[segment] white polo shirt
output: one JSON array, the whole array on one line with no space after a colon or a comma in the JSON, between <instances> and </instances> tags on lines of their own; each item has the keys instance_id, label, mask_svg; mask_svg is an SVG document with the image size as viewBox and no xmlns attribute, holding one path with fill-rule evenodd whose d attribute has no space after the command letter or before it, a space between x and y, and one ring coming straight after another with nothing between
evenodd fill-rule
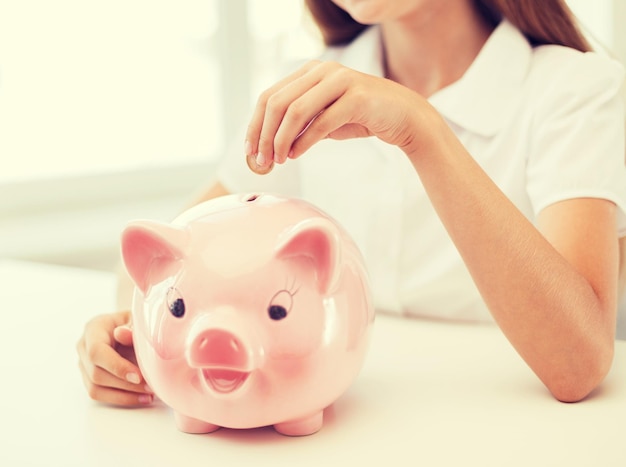
<instances>
[{"instance_id":1,"label":"white polo shirt","mask_svg":"<svg viewBox=\"0 0 626 467\"><path fill-rule=\"evenodd\" d=\"M429 101L443 116L468 151L525 216L533 222L544 207L561 200L582 197L604 198L615 202L619 208L619 234L626 235L626 188L624 103L619 91L624 80L624 69L615 61L595 53L584 53L558 46L531 47L522 34L507 21L503 21L494 31L473 63L460 80L434 94ZM231 192L270 191L303 198L317 205L342 223L354 237L366 258L377 310L443 319L483 321L492 319L455 247L436 214L414 169L402 151L375 138L365 138L340 141L326 140L317 144L296 161L288 161L266 176L255 175L247 168L242 150L226 157L218 172L219 181ZM362 72L382 76L380 30L371 26L348 46L330 48L322 59L334 60Z\"/></svg>"}]
</instances>

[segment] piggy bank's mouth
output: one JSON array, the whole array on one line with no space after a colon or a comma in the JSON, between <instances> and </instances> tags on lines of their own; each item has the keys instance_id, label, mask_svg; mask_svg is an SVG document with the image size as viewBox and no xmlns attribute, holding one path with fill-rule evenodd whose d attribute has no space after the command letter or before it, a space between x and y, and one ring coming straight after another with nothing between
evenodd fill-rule
<instances>
[{"instance_id":1,"label":"piggy bank's mouth","mask_svg":"<svg viewBox=\"0 0 626 467\"><path fill-rule=\"evenodd\" d=\"M210 389L220 394L228 394L234 392L242 386L250 375L250 373L241 371L219 368L206 368L201 370L202 375L205 382Z\"/></svg>"}]
</instances>

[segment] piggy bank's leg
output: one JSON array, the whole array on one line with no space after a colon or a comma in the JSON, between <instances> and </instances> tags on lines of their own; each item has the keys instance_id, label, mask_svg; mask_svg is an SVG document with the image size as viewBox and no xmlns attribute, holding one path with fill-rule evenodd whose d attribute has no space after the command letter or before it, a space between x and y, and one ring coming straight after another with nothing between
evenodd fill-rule
<instances>
[{"instance_id":1,"label":"piggy bank's leg","mask_svg":"<svg viewBox=\"0 0 626 467\"><path fill-rule=\"evenodd\" d=\"M309 416L276 424L275 423L274 428L278 433L289 436L303 436L312 434L321 429L323 421L323 411L320 411Z\"/></svg>"},{"instance_id":2,"label":"piggy bank's leg","mask_svg":"<svg viewBox=\"0 0 626 467\"><path fill-rule=\"evenodd\" d=\"M190 417L184 415L174 411L174 415L177 427L179 430L188 433L196 434L200 434L209 433L215 431L220 428L219 426L209 423Z\"/></svg>"}]
</instances>

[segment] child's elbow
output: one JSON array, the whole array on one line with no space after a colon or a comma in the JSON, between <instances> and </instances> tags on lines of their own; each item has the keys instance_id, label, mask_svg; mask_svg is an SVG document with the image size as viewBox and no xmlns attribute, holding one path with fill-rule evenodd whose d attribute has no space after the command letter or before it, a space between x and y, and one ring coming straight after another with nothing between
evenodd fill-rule
<instances>
[{"instance_id":1,"label":"child's elbow","mask_svg":"<svg viewBox=\"0 0 626 467\"><path fill-rule=\"evenodd\" d=\"M549 388L549 389L552 394L558 401L566 403L573 403L582 401L597 387L599 383L587 384L577 382L576 384L559 385Z\"/></svg>"},{"instance_id":2,"label":"child's elbow","mask_svg":"<svg viewBox=\"0 0 626 467\"><path fill-rule=\"evenodd\" d=\"M613 359L614 347L614 342L602 349L592 353L591 357L587 359L581 358L575 368L570 368L564 371L560 371L557 377L556 377L546 385L553 396L559 401L569 403L580 402L589 396L602 382L610 370Z\"/></svg>"}]
</instances>

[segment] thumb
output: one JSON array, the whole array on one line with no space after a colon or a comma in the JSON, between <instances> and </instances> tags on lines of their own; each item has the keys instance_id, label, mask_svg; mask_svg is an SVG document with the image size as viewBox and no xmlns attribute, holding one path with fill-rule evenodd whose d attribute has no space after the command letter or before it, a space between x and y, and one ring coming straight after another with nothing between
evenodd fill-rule
<instances>
[{"instance_id":1,"label":"thumb","mask_svg":"<svg viewBox=\"0 0 626 467\"><path fill-rule=\"evenodd\" d=\"M128 325L122 325L116 327L113 332L113 336L116 341L120 344L126 346L132 346L133 342L132 328Z\"/></svg>"},{"instance_id":2,"label":"thumb","mask_svg":"<svg viewBox=\"0 0 626 467\"><path fill-rule=\"evenodd\" d=\"M366 137L373 136L373 133L364 126L356 123L348 123L330 132L327 136L327 138L337 140L341 140Z\"/></svg>"}]
</instances>

